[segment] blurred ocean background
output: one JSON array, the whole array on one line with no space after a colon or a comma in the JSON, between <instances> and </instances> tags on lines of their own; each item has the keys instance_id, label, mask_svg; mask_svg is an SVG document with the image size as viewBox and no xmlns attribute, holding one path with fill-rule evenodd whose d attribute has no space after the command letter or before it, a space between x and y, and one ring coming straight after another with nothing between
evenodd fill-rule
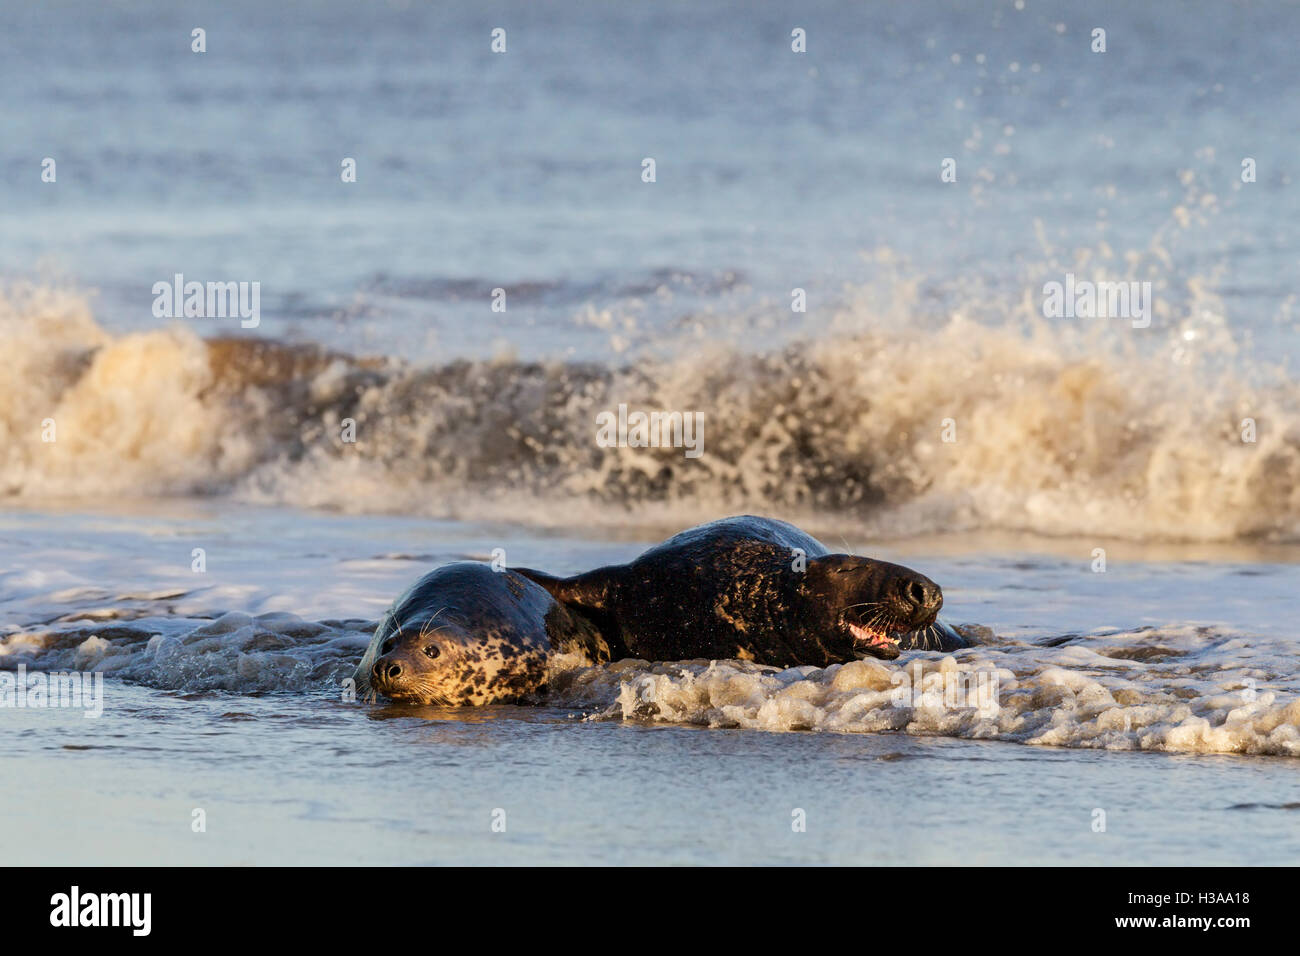
<instances>
[{"instance_id":1,"label":"blurred ocean background","mask_svg":"<svg viewBox=\"0 0 1300 956\"><path fill-rule=\"evenodd\" d=\"M103 670L106 714L0 709L8 733L5 862L1243 862L1290 862L1299 847L1300 730L1296 658L1300 547L1300 353L1294 280L1300 261L1294 4L950 3L101 3L55 1L0 9L0 668ZM944 585L948 620L982 627L986 642L927 668L998 671L1005 697L1000 718L886 705L892 663L878 671L765 674L723 663L566 675L549 707L464 714L341 703L339 688L388 602L431 565L506 548L508 562L567 572L627 558L681 527L744 510L796 521L830 545L912 564ZM701 412L705 452L597 447L595 415L619 406ZM1066 278L1152 283L1153 320L1043 318L1043 288ZM186 280L260 282L262 320L155 318L153 284ZM493 835L489 811L508 804L522 822ZM207 806L219 836L189 831L192 808ZM1108 808L1111 833L1090 830L1095 807ZM791 835L792 807L820 823Z\"/></svg>"}]
</instances>

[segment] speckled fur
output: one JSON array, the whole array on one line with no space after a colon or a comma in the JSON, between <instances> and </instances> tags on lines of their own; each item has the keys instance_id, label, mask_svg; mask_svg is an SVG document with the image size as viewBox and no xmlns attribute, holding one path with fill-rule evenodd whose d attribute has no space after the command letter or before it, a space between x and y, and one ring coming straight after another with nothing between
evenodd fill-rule
<instances>
[{"instance_id":1,"label":"speckled fur","mask_svg":"<svg viewBox=\"0 0 1300 956\"><path fill-rule=\"evenodd\" d=\"M521 567L519 573L541 584L562 603L596 622L615 656L660 660L737 658L782 666L805 664L825 666L863 656L844 622L854 606L875 601L890 602L901 587L918 581L938 592L937 585L909 568L858 556L830 553L820 542L784 521L744 515L708 523L680 533L624 565L606 567L565 579ZM904 634L900 649L951 650L965 645L960 637L944 624L931 631ZM795 548L807 555L807 569L794 570Z\"/></svg>"},{"instance_id":2,"label":"speckled fur","mask_svg":"<svg viewBox=\"0 0 1300 956\"><path fill-rule=\"evenodd\" d=\"M377 696L445 706L473 706L534 701L544 690L551 656L557 653L579 654L594 664L610 660L610 649L590 622L557 603L545 590L513 571L494 572L488 565L467 562L448 565L426 574L394 603L377 630L354 675L360 698L373 700ZM395 664L401 673L394 678L387 675ZM429 648L436 648L437 657L429 657ZM384 673L376 676L377 663Z\"/></svg>"}]
</instances>

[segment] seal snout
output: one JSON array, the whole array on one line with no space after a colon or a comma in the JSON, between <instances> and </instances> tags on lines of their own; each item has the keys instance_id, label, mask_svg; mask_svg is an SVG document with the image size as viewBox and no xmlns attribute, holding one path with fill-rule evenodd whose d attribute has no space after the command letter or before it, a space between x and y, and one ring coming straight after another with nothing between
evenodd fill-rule
<instances>
[{"instance_id":1,"label":"seal snout","mask_svg":"<svg viewBox=\"0 0 1300 956\"><path fill-rule=\"evenodd\" d=\"M912 620L919 624L930 624L943 606L942 591L938 585L921 575L915 575L911 580L904 582L900 588L900 599L902 604L909 609Z\"/></svg>"},{"instance_id":2,"label":"seal snout","mask_svg":"<svg viewBox=\"0 0 1300 956\"><path fill-rule=\"evenodd\" d=\"M405 696L414 685L422 683L431 662L413 656L419 651L404 645L399 645L390 649L373 663L370 673L372 686L379 692L387 696Z\"/></svg>"},{"instance_id":3,"label":"seal snout","mask_svg":"<svg viewBox=\"0 0 1300 956\"><path fill-rule=\"evenodd\" d=\"M380 693L390 696L401 686L404 673L408 670L396 656L390 653L379 658L371 667L371 684Z\"/></svg>"},{"instance_id":4,"label":"seal snout","mask_svg":"<svg viewBox=\"0 0 1300 956\"><path fill-rule=\"evenodd\" d=\"M382 658L372 667L372 675L376 683L380 684L400 679L402 672L402 666L400 662L387 658Z\"/></svg>"}]
</instances>

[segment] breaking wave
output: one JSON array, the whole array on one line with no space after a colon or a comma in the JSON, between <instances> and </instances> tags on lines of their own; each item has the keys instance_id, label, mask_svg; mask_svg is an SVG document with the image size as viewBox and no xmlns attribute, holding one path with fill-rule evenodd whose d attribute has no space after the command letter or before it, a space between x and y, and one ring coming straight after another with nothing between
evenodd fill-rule
<instances>
[{"instance_id":1,"label":"breaking wave","mask_svg":"<svg viewBox=\"0 0 1300 956\"><path fill-rule=\"evenodd\" d=\"M1112 327L1048 325L1029 303L1009 309L1002 324L971 320L956 311L922 322L915 291L885 304L868 288L851 297L818 333L755 352L697 340L686 349L650 348L612 362L521 362L506 357L419 366L395 354L366 358L256 339L206 339L185 325L118 336L97 325L83 297L49 287L15 286L0 297L1 370L7 387L0 408L0 494L16 498L217 494L246 502L467 518L618 524L670 514L673 527L742 510L826 518L877 534L993 529L1167 540L1298 539L1300 533L1300 388L1284 376L1266 374L1235 353L1220 326L1168 322L1168 337L1144 349ZM680 448L600 448L595 417L622 404L632 409L695 412L703 415L703 455L687 459ZM1243 420L1252 420L1257 440L1242 441ZM355 422L355 443L342 440L349 421Z\"/></svg>"}]
</instances>

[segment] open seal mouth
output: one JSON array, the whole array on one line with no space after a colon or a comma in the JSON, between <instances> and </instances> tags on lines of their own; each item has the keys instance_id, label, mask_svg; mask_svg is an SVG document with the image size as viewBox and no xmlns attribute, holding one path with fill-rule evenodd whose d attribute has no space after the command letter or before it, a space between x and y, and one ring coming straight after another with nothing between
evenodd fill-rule
<instances>
[{"instance_id":1,"label":"open seal mouth","mask_svg":"<svg viewBox=\"0 0 1300 956\"><path fill-rule=\"evenodd\" d=\"M899 637L903 632L899 631L892 635L888 632L874 627L847 622L848 628L854 639L854 649L884 659L891 660L900 656Z\"/></svg>"}]
</instances>

